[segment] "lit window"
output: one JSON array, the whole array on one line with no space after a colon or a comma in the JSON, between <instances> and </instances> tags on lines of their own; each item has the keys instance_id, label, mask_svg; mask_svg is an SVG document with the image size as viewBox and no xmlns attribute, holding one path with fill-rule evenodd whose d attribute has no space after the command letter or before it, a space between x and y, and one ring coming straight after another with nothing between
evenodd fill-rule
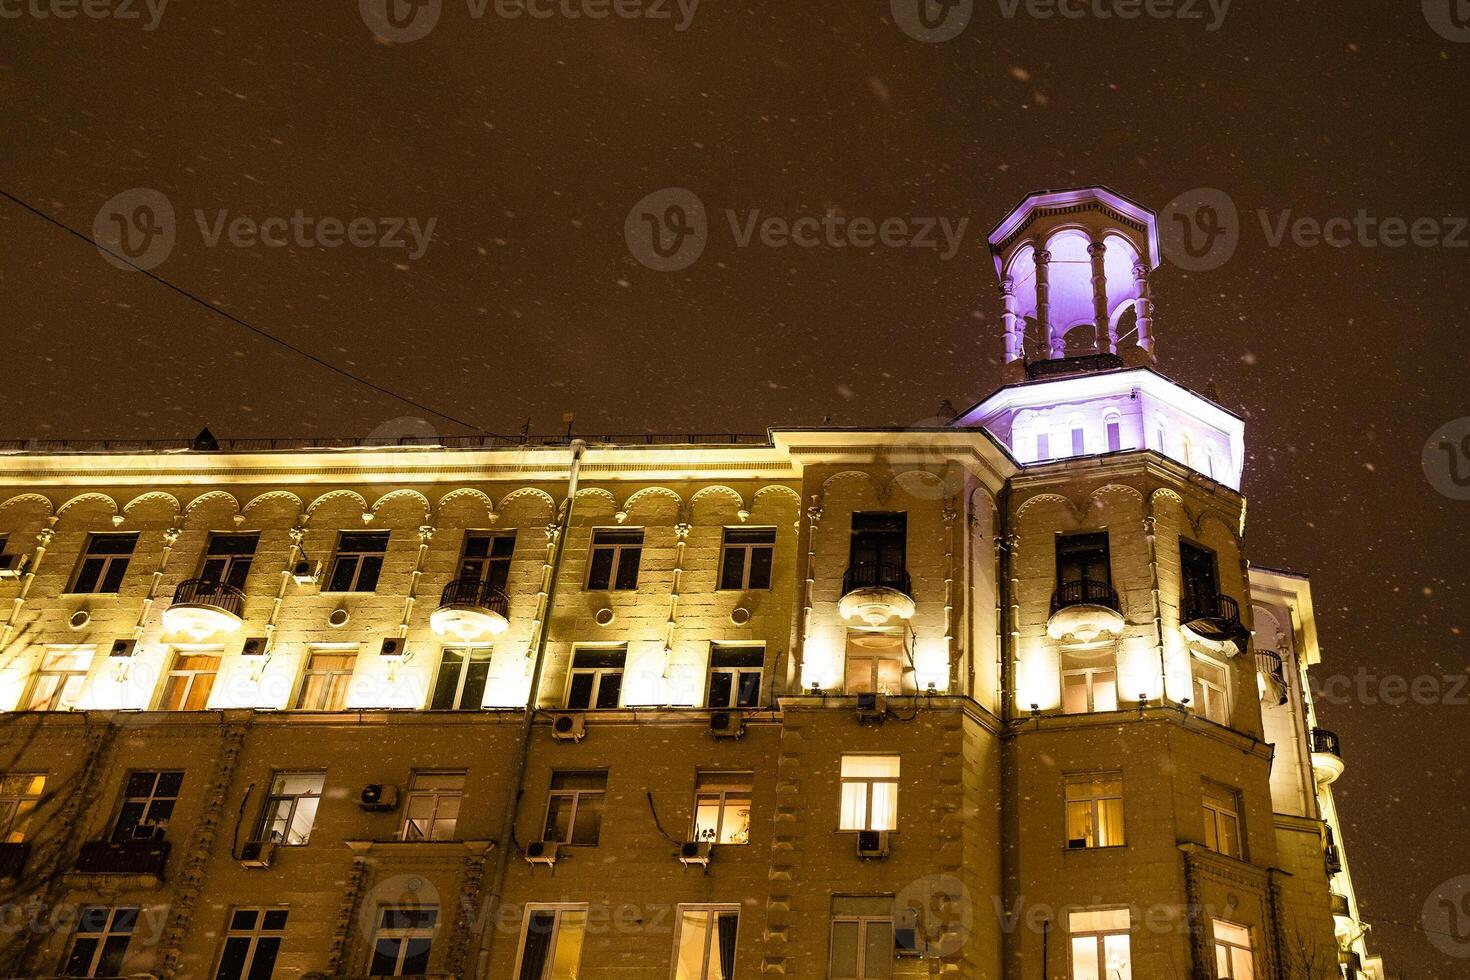
<instances>
[{"instance_id":1,"label":"lit window","mask_svg":"<svg viewBox=\"0 0 1470 980\"><path fill-rule=\"evenodd\" d=\"M1193 679L1193 699L1192 710L1204 718L1222 725L1228 724L1229 716L1227 698L1227 672L1226 667L1197 655L1192 657Z\"/></svg>"},{"instance_id":2,"label":"lit window","mask_svg":"<svg viewBox=\"0 0 1470 980\"><path fill-rule=\"evenodd\" d=\"M1110 417L1105 422L1107 447L1109 452L1116 452L1122 450L1121 423L1117 417Z\"/></svg>"},{"instance_id":3,"label":"lit window","mask_svg":"<svg viewBox=\"0 0 1470 980\"><path fill-rule=\"evenodd\" d=\"M95 652L90 648L80 649L50 649L43 654L41 666L34 678L29 695L25 702L27 710L38 711L74 710L77 706Z\"/></svg>"},{"instance_id":4,"label":"lit window","mask_svg":"<svg viewBox=\"0 0 1470 980\"><path fill-rule=\"evenodd\" d=\"M430 706L433 710L478 710L483 706L484 694L491 661L491 650L487 648L444 648Z\"/></svg>"},{"instance_id":5,"label":"lit window","mask_svg":"<svg viewBox=\"0 0 1470 980\"><path fill-rule=\"evenodd\" d=\"M1077 456L1084 455L1086 451L1085 442L1085 434L1084 429L1079 426L1071 429L1071 441L1072 455Z\"/></svg>"},{"instance_id":6,"label":"lit window","mask_svg":"<svg viewBox=\"0 0 1470 980\"><path fill-rule=\"evenodd\" d=\"M125 787L123 802L111 836L113 842L162 840L178 798L184 774L180 771L135 771L130 773Z\"/></svg>"},{"instance_id":7,"label":"lit window","mask_svg":"<svg viewBox=\"0 0 1470 980\"><path fill-rule=\"evenodd\" d=\"M45 788L46 775L42 773L11 772L0 777L0 843L20 843L27 839L31 815L39 805Z\"/></svg>"},{"instance_id":8,"label":"lit window","mask_svg":"<svg viewBox=\"0 0 1470 980\"><path fill-rule=\"evenodd\" d=\"M594 591L623 590L636 590L644 535L643 529L594 529L586 589Z\"/></svg>"},{"instance_id":9,"label":"lit window","mask_svg":"<svg viewBox=\"0 0 1470 980\"><path fill-rule=\"evenodd\" d=\"M200 575L202 579L244 590L258 541L258 534L215 534L210 537Z\"/></svg>"},{"instance_id":10,"label":"lit window","mask_svg":"<svg viewBox=\"0 0 1470 980\"><path fill-rule=\"evenodd\" d=\"M580 648L575 650L567 688L566 707L570 709L613 709L619 707L626 652L626 647L611 648Z\"/></svg>"},{"instance_id":11,"label":"lit window","mask_svg":"<svg viewBox=\"0 0 1470 980\"><path fill-rule=\"evenodd\" d=\"M139 915L139 907L87 906L81 911L63 972L66 977L110 977L123 975L122 963Z\"/></svg>"},{"instance_id":12,"label":"lit window","mask_svg":"<svg viewBox=\"0 0 1470 980\"><path fill-rule=\"evenodd\" d=\"M78 594L117 594L138 540L137 533L119 534L94 534L90 536L68 592Z\"/></svg>"},{"instance_id":13,"label":"lit window","mask_svg":"<svg viewBox=\"0 0 1470 980\"><path fill-rule=\"evenodd\" d=\"M1248 928L1218 919L1212 919L1217 980L1254 980L1256 974L1250 932Z\"/></svg>"},{"instance_id":14,"label":"lit window","mask_svg":"<svg viewBox=\"0 0 1470 980\"><path fill-rule=\"evenodd\" d=\"M1125 843L1123 813L1122 780L1119 774L1068 776L1065 783L1066 805L1067 847L1071 849L1117 846Z\"/></svg>"},{"instance_id":15,"label":"lit window","mask_svg":"<svg viewBox=\"0 0 1470 980\"><path fill-rule=\"evenodd\" d=\"M891 897L834 896L829 958L828 979L839 980L884 980L892 975L895 944Z\"/></svg>"},{"instance_id":16,"label":"lit window","mask_svg":"<svg viewBox=\"0 0 1470 980\"><path fill-rule=\"evenodd\" d=\"M1036 438L1036 457L1038 461L1047 461L1051 457L1050 448L1049 432L1039 432Z\"/></svg>"},{"instance_id":17,"label":"lit window","mask_svg":"<svg viewBox=\"0 0 1470 980\"><path fill-rule=\"evenodd\" d=\"M902 637L865 633L849 637L846 655L845 692L850 695L863 694L898 695L902 690L905 654Z\"/></svg>"},{"instance_id":18,"label":"lit window","mask_svg":"<svg viewBox=\"0 0 1470 980\"><path fill-rule=\"evenodd\" d=\"M528 905L515 975L518 980L578 980L580 967L580 960L587 921L587 905L551 906Z\"/></svg>"},{"instance_id":19,"label":"lit window","mask_svg":"<svg viewBox=\"0 0 1470 980\"><path fill-rule=\"evenodd\" d=\"M1206 781L1203 790L1203 807L1205 846L1212 850L1235 858L1242 858L1242 839L1239 795L1235 790Z\"/></svg>"},{"instance_id":20,"label":"lit window","mask_svg":"<svg viewBox=\"0 0 1470 980\"><path fill-rule=\"evenodd\" d=\"M260 826L254 840L289 846L307 845L321 797L325 774L321 772L278 772L272 778L270 794L266 800Z\"/></svg>"},{"instance_id":21,"label":"lit window","mask_svg":"<svg viewBox=\"0 0 1470 980\"><path fill-rule=\"evenodd\" d=\"M841 830L892 830L896 828L896 814L900 757L848 755L841 759Z\"/></svg>"},{"instance_id":22,"label":"lit window","mask_svg":"<svg viewBox=\"0 0 1470 980\"><path fill-rule=\"evenodd\" d=\"M508 532L471 532L466 535L462 550L457 579L475 579L490 587L503 591L507 584L516 539L514 531Z\"/></svg>"},{"instance_id":23,"label":"lit window","mask_svg":"<svg viewBox=\"0 0 1470 980\"><path fill-rule=\"evenodd\" d=\"M770 585L776 532L776 528L725 528L724 533L720 581L720 590L768 589Z\"/></svg>"},{"instance_id":24,"label":"lit window","mask_svg":"<svg viewBox=\"0 0 1470 980\"><path fill-rule=\"evenodd\" d=\"M406 841L436 841L453 840L464 791L466 776L465 772L417 772L412 775L404 809L405 818L400 837Z\"/></svg>"},{"instance_id":25,"label":"lit window","mask_svg":"<svg viewBox=\"0 0 1470 980\"><path fill-rule=\"evenodd\" d=\"M217 675L221 657L217 654L189 653L179 652L175 657L167 678L158 709L164 711L205 710Z\"/></svg>"},{"instance_id":26,"label":"lit window","mask_svg":"<svg viewBox=\"0 0 1470 980\"><path fill-rule=\"evenodd\" d=\"M697 775L694 826L694 840L715 844L749 844L754 776L749 772L702 772Z\"/></svg>"},{"instance_id":27,"label":"lit window","mask_svg":"<svg viewBox=\"0 0 1470 980\"><path fill-rule=\"evenodd\" d=\"M324 592L372 592L376 589L389 539L389 532L345 532L340 535L336 552Z\"/></svg>"},{"instance_id":28,"label":"lit window","mask_svg":"<svg viewBox=\"0 0 1470 980\"><path fill-rule=\"evenodd\" d=\"M709 686L707 703L710 708L746 708L759 706L764 648L716 645L712 646L710 657Z\"/></svg>"},{"instance_id":29,"label":"lit window","mask_svg":"<svg viewBox=\"0 0 1470 980\"><path fill-rule=\"evenodd\" d=\"M239 908L231 911L214 980L268 980L272 975L288 918L288 910L283 908Z\"/></svg>"},{"instance_id":30,"label":"lit window","mask_svg":"<svg viewBox=\"0 0 1470 980\"><path fill-rule=\"evenodd\" d=\"M374 976L422 976L427 974L432 941L436 929L438 909L431 906L398 906L382 908L379 912L373 939L373 950L369 973Z\"/></svg>"},{"instance_id":31,"label":"lit window","mask_svg":"<svg viewBox=\"0 0 1470 980\"><path fill-rule=\"evenodd\" d=\"M683 905L680 909L675 940L675 963L674 980L733 980L739 915L738 907Z\"/></svg>"},{"instance_id":32,"label":"lit window","mask_svg":"<svg viewBox=\"0 0 1470 980\"><path fill-rule=\"evenodd\" d=\"M309 653L295 707L302 710L336 711L344 708L357 657L356 650L343 651L313 651Z\"/></svg>"},{"instance_id":33,"label":"lit window","mask_svg":"<svg viewBox=\"0 0 1470 980\"><path fill-rule=\"evenodd\" d=\"M1096 650L1067 650L1061 655L1063 709L1066 714L1079 713L1117 711L1116 657L1111 649Z\"/></svg>"},{"instance_id":34,"label":"lit window","mask_svg":"<svg viewBox=\"0 0 1470 980\"><path fill-rule=\"evenodd\" d=\"M1130 914L1127 909L1071 911L1068 919L1072 965L1071 980L1131 980Z\"/></svg>"},{"instance_id":35,"label":"lit window","mask_svg":"<svg viewBox=\"0 0 1470 980\"><path fill-rule=\"evenodd\" d=\"M584 846L595 846L598 842L606 794L607 772L557 772L552 775L543 839L569 845Z\"/></svg>"}]
</instances>

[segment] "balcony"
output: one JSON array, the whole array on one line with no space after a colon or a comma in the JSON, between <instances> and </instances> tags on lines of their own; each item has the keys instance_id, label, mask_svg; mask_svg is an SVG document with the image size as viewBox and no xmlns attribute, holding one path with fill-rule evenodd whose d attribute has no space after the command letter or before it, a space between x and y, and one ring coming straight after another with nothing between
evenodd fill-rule
<instances>
[{"instance_id":1,"label":"balcony","mask_svg":"<svg viewBox=\"0 0 1470 980\"><path fill-rule=\"evenodd\" d=\"M19 879L28 855L30 845L22 842L0 842L0 881Z\"/></svg>"},{"instance_id":2,"label":"balcony","mask_svg":"<svg viewBox=\"0 0 1470 980\"><path fill-rule=\"evenodd\" d=\"M1340 739L1336 733L1322 728L1313 728L1310 735L1311 761L1315 779L1319 784L1328 785L1335 781L1344 771L1345 765L1341 755Z\"/></svg>"},{"instance_id":3,"label":"balcony","mask_svg":"<svg viewBox=\"0 0 1470 980\"><path fill-rule=\"evenodd\" d=\"M113 841L102 840L83 843L74 868L75 872L81 874L141 876L161 879L171 846L166 840Z\"/></svg>"},{"instance_id":4,"label":"balcony","mask_svg":"<svg viewBox=\"0 0 1470 980\"><path fill-rule=\"evenodd\" d=\"M1118 596L1108 583L1088 579L1060 583L1053 594L1047 628L1048 635L1055 640L1080 644L1091 644L1104 635L1115 637L1122 631L1125 621L1120 611Z\"/></svg>"},{"instance_id":5,"label":"balcony","mask_svg":"<svg viewBox=\"0 0 1470 980\"><path fill-rule=\"evenodd\" d=\"M1289 690L1286 680L1284 666L1281 656L1273 651L1256 650L1255 656L1260 697L1263 704L1274 705L1285 705L1289 698Z\"/></svg>"},{"instance_id":6,"label":"balcony","mask_svg":"<svg viewBox=\"0 0 1470 980\"><path fill-rule=\"evenodd\" d=\"M228 633L239 629L245 594L238 588L207 579L197 578L183 581L175 591L172 604L163 613L164 628L170 633L183 633L198 641L219 633Z\"/></svg>"},{"instance_id":7,"label":"balcony","mask_svg":"<svg viewBox=\"0 0 1470 980\"><path fill-rule=\"evenodd\" d=\"M845 619L858 621L869 627L881 627L894 618L905 620L911 618L915 610L909 573L900 565L892 563L862 562L849 568L844 575L842 595L839 604L839 613Z\"/></svg>"},{"instance_id":8,"label":"balcony","mask_svg":"<svg viewBox=\"0 0 1470 980\"><path fill-rule=\"evenodd\" d=\"M508 612L509 600L503 591L475 577L463 577L450 582L443 591L439 606L431 616L430 625L437 636L461 642L472 642L501 634L509 628Z\"/></svg>"},{"instance_id":9,"label":"balcony","mask_svg":"<svg viewBox=\"0 0 1470 980\"><path fill-rule=\"evenodd\" d=\"M1356 923L1353 919L1349 900L1346 895L1333 891L1330 895L1330 909L1333 916L1336 931L1340 934L1351 930Z\"/></svg>"},{"instance_id":10,"label":"balcony","mask_svg":"<svg viewBox=\"0 0 1470 980\"><path fill-rule=\"evenodd\" d=\"M1208 597L1197 597L1194 602L1187 602L1182 611L1182 621L1185 630L1195 638L1217 646L1233 642L1238 649L1243 649L1251 634L1241 623L1238 603L1231 597L1221 594Z\"/></svg>"}]
</instances>

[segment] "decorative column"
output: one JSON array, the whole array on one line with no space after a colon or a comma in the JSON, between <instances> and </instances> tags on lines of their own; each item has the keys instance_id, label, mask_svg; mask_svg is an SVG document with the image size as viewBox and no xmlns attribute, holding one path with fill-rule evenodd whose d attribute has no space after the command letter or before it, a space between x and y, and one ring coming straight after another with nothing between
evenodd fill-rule
<instances>
[{"instance_id":1,"label":"decorative column","mask_svg":"<svg viewBox=\"0 0 1470 980\"><path fill-rule=\"evenodd\" d=\"M4 649L17 623L42 560L55 534L54 526L47 526L38 532L36 538L37 544L27 565L21 585L14 599L7 619L0 633L0 650ZM53 516L48 523L54 525L57 519Z\"/></svg>"},{"instance_id":2,"label":"decorative column","mask_svg":"<svg viewBox=\"0 0 1470 980\"><path fill-rule=\"evenodd\" d=\"M1009 275L1001 277L999 289L1003 303L1003 310L1002 314L1006 349L1005 360L1007 364L1024 359L1024 331L1017 307L1014 278Z\"/></svg>"},{"instance_id":3,"label":"decorative column","mask_svg":"<svg viewBox=\"0 0 1470 980\"><path fill-rule=\"evenodd\" d=\"M1134 303L1136 314L1137 346L1148 354L1151 360L1154 356L1152 330L1152 305L1148 266L1143 261L1135 264L1133 269L1134 285Z\"/></svg>"},{"instance_id":4,"label":"decorative column","mask_svg":"<svg viewBox=\"0 0 1470 980\"><path fill-rule=\"evenodd\" d=\"M1050 320L1049 297L1049 264L1052 256L1048 250L1039 249L1034 252L1037 318L1041 328L1043 343L1050 357L1056 358L1063 356L1064 338L1054 336Z\"/></svg>"},{"instance_id":5,"label":"decorative column","mask_svg":"<svg viewBox=\"0 0 1470 980\"><path fill-rule=\"evenodd\" d=\"M181 528L175 526L164 530L164 541L165 545L158 564L151 576L149 590L145 597L137 620L133 629L134 639L141 639L149 612L157 598L158 590L172 552L182 532Z\"/></svg>"},{"instance_id":6,"label":"decorative column","mask_svg":"<svg viewBox=\"0 0 1470 980\"><path fill-rule=\"evenodd\" d=\"M954 552L956 520L958 516L955 496L947 496L944 501L941 514L946 530L946 564L944 626L944 642L947 662L946 671L949 679L946 693L952 694L959 688L958 661L953 654L955 648L954 635L955 583L955 561Z\"/></svg>"},{"instance_id":7,"label":"decorative column","mask_svg":"<svg viewBox=\"0 0 1470 980\"><path fill-rule=\"evenodd\" d=\"M811 496L811 505L807 508L808 528L808 542L804 580L803 602L799 654L796 665L796 678L799 689L803 686L804 679L802 673L810 632L814 590L814 575L817 533L823 514L822 496L818 493Z\"/></svg>"},{"instance_id":8,"label":"decorative column","mask_svg":"<svg viewBox=\"0 0 1470 980\"><path fill-rule=\"evenodd\" d=\"M1101 241L1094 241L1088 245L1088 251L1091 261L1092 283L1095 329L1095 344L1100 353L1115 353L1117 339L1109 323L1105 260L1106 244Z\"/></svg>"}]
</instances>

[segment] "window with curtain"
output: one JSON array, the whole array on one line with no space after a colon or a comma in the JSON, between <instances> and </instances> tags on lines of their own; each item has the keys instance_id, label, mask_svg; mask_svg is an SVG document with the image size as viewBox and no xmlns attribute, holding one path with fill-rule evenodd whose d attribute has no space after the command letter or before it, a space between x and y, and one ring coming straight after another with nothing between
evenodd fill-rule
<instances>
[{"instance_id":1,"label":"window with curtain","mask_svg":"<svg viewBox=\"0 0 1470 980\"><path fill-rule=\"evenodd\" d=\"M404 809L404 822L399 836L406 841L437 841L454 840L467 775L462 771L420 771L412 774Z\"/></svg>"},{"instance_id":2,"label":"window with curtain","mask_svg":"<svg viewBox=\"0 0 1470 980\"><path fill-rule=\"evenodd\" d=\"M1071 911L1068 917L1071 959L1071 980L1131 980L1130 910L1126 909Z\"/></svg>"},{"instance_id":3,"label":"window with curtain","mask_svg":"<svg viewBox=\"0 0 1470 980\"><path fill-rule=\"evenodd\" d=\"M216 678L221 660L219 652L187 652L181 651L176 653L168 675L158 709L165 711L186 711L205 710Z\"/></svg>"},{"instance_id":4,"label":"window with curtain","mask_svg":"<svg viewBox=\"0 0 1470 980\"><path fill-rule=\"evenodd\" d=\"M515 977L519 980L577 980L580 974L580 962L587 921L588 907L584 904L559 906L527 905Z\"/></svg>"},{"instance_id":5,"label":"window with curtain","mask_svg":"<svg viewBox=\"0 0 1470 980\"><path fill-rule=\"evenodd\" d=\"M1247 927L1219 919L1212 919L1217 980L1255 980L1256 975L1251 933Z\"/></svg>"},{"instance_id":6,"label":"window with curtain","mask_svg":"<svg viewBox=\"0 0 1470 980\"><path fill-rule=\"evenodd\" d=\"M1072 849L1118 846L1125 844L1123 810L1123 781L1120 773L1106 773L1068 776L1065 783L1067 836L1067 848Z\"/></svg>"},{"instance_id":7,"label":"window with curtain","mask_svg":"<svg viewBox=\"0 0 1470 980\"><path fill-rule=\"evenodd\" d=\"M39 805L45 790L47 774L35 772L8 772L0 776L0 843L21 843L27 839L32 815Z\"/></svg>"},{"instance_id":8,"label":"window with curtain","mask_svg":"<svg viewBox=\"0 0 1470 980\"><path fill-rule=\"evenodd\" d=\"M302 710L338 711L344 708L355 665L357 654L356 650L320 650L309 652L295 707Z\"/></svg>"},{"instance_id":9,"label":"window with curtain","mask_svg":"<svg viewBox=\"0 0 1470 980\"><path fill-rule=\"evenodd\" d=\"M733 980L739 912L736 906L712 906L686 905L680 907L675 942L675 980Z\"/></svg>"},{"instance_id":10,"label":"window with curtain","mask_svg":"<svg viewBox=\"0 0 1470 980\"><path fill-rule=\"evenodd\" d=\"M845 831L860 830L895 830L900 757L896 755L847 755L841 759L841 802L840 829Z\"/></svg>"},{"instance_id":11,"label":"window with curtain","mask_svg":"<svg viewBox=\"0 0 1470 980\"><path fill-rule=\"evenodd\" d=\"M749 844L754 777L752 772L701 772L697 774L694 828L694 840L716 844Z\"/></svg>"},{"instance_id":12,"label":"window with curtain","mask_svg":"<svg viewBox=\"0 0 1470 980\"><path fill-rule=\"evenodd\" d=\"M903 691L906 656L902 637L870 633L851 633L848 638L845 656L844 692L849 695L865 694L900 695Z\"/></svg>"},{"instance_id":13,"label":"window with curtain","mask_svg":"<svg viewBox=\"0 0 1470 980\"><path fill-rule=\"evenodd\" d=\"M43 654L40 667L33 679L28 697L24 700L28 711L53 711L74 710L77 706L91 666L94 650L89 648L77 648L49 649Z\"/></svg>"}]
</instances>

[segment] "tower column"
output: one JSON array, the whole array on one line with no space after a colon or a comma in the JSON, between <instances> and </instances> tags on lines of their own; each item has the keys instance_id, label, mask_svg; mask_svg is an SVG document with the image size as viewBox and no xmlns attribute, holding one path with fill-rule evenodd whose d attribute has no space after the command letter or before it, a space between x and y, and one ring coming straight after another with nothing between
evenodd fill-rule
<instances>
[{"instance_id":1,"label":"tower column","mask_svg":"<svg viewBox=\"0 0 1470 980\"><path fill-rule=\"evenodd\" d=\"M1007 364L1023 359L1024 341L1015 293L1015 285L1013 276L1006 275L1001 278L999 289L1003 303L1002 315L1005 341L1005 360Z\"/></svg>"},{"instance_id":2,"label":"tower column","mask_svg":"<svg viewBox=\"0 0 1470 980\"><path fill-rule=\"evenodd\" d=\"M1046 249L1037 249L1034 254L1037 313L1037 319L1042 331L1042 339L1049 356L1055 358L1063 356L1063 339L1054 335L1050 320L1049 297L1049 265L1052 254Z\"/></svg>"},{"instance_id":3,"label":"tower column","mask_svg":"<svg viewBox=\"0 0 1470 980\"><path fill-rule=\"evenodd\" d=\"M1154 360L1153 341L1151 326L1152 305L1149 278L1149 269L1146 263L1140 262L1135 264L1133 269L1134 283L1134 302L1136 314L1137 334L1137 346L1147 353L1150 360Z\"/></svg>"},{"instance_id":4,"label":"tower column","mask_svg":"<svg viewBox=\"0 0 1470 980\"><path fill-rule=\"evenodd\" d=\"M1105 259L1106 244L1101 241L1094 241L1088 245L1088 251L1091 261L1091 279L1093 298L1095 329L1095 341L1098 351L1102 353L1111 353L1115 352L1117 339L1110 327L1108 313Z\"/></svg>"}]
</instances>

